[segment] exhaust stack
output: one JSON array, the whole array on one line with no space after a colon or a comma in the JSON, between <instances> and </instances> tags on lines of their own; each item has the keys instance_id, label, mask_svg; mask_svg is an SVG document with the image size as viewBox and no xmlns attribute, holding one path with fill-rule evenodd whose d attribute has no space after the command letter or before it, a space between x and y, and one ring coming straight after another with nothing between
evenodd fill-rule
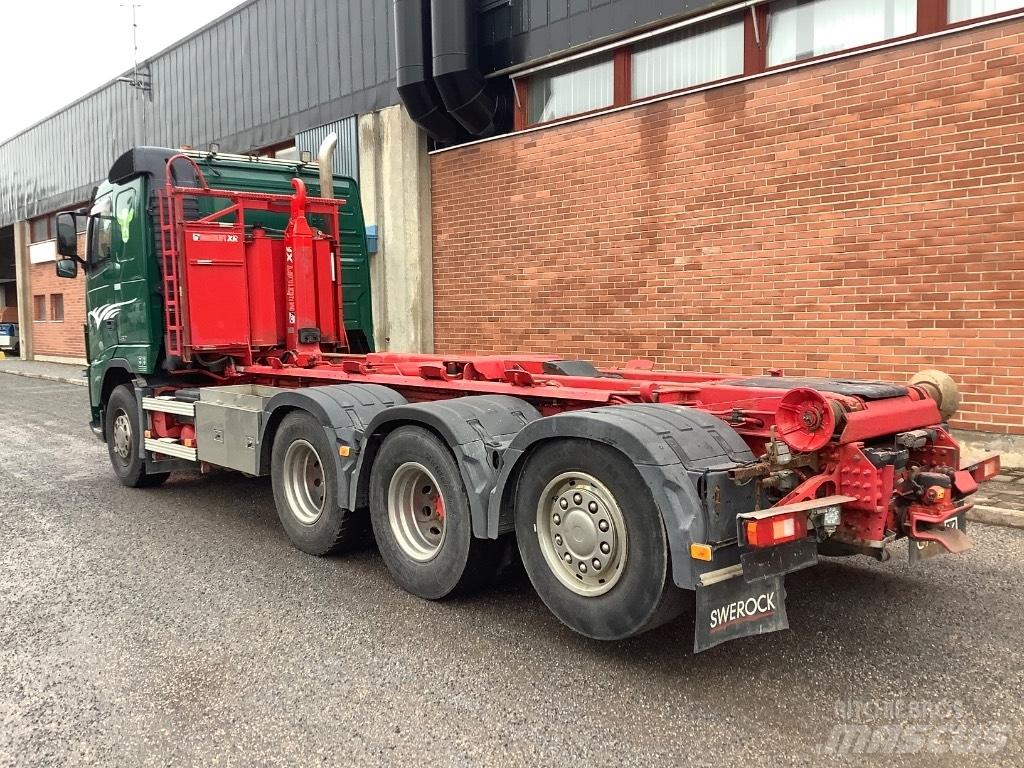
<instances>
[{"instance_id":1,"label":"exhaust stack","mask_svg":"<svg viewBox=\"0 0 1024 768\"><path fill-rule=\"evenodd\" d=\"M339 138L337 132L332 132L325 137L318 151L317 158L319 166L320 194L321 198L333 198L333 157Z\"/></svg>"}]
</instances>

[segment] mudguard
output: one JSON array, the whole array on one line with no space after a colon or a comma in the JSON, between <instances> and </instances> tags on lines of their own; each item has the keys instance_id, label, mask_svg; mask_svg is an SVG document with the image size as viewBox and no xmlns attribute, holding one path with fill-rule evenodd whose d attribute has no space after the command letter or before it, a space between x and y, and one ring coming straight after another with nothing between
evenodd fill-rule
<instances>
[{"instance_id":1,"label":"mudguard","mask_svg":"<svg viewBox=\"0 0 1024 768\"><path fill-rule=\"evenodd\" d=\"M298 408L310 413L320 422L331 444L349 447L348 456L343 456L337 451L332 455L338 467L339 500L349 500L348 509L356 509L358 468L361 458L361 449L370 424L381 412L408 403L404 396L385 386L373 384L349 383L296 389L278 393L269 400L264 410L257 448L260 453L261 474L269 473L271 446L278 426L286 414Z\"/></svg>"},{"instance_id":2,"label":"mudguard","mask_svg":"<svg viewBox=\"0 0 1024 768\"><path fill-rule=\"evenodd\" d=\"M411 424L424 426L439 435L446 443L454 455L466 488L471 510L473 535L478 538L497 538L498 533L488 526L489 500L500 470L505 449L526 426L540 419L540 414L534 406L519 398L501 395L480 395L392 407L379 413L366 430L369 438L361 453L358 471L360 491L367 487L370 466L380 444L388 433L399 426Z\"/></svg>"},{"instance_id":3,"label":"mudguard","mask_svg":"<svg viewBox=\"0 0 1024 768\"><path fill-rule=\"evenodd\" d=\"M692 560L689 553L690 542L707 542L714 527L706 507L706 478L718 476L729 468L752 461L755 457L737 432L716 417L703 411L668 405L639 404L603 407L562 413L531 422L512 441L505 452L500 472L489 502L488 517L488 534L491 538L514 528L514 495L519 473L531 448L546 440L565 438L590 439L614 447L632 461L650 489L664 522L670 546L674 582L680 587L693 589L708 564Z\"/></svg>"}]
</instances>

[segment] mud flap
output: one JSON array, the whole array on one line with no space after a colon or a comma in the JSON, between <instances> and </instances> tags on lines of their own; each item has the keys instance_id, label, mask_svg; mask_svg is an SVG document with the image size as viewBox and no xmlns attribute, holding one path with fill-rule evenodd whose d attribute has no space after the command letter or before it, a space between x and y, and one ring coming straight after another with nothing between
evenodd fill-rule
<instances>
[{"instance_id":1,"label":"mud flap","mask_svg":"<svg viewBox=\"0 0 1024 768\"><path fill-rule=\"evenodd\" d=\"M789 628L786 610L784 580L782 576L772 576L749 584L738 571L733 577L697 586L694 652L698 653L725 642L742 637L764 634Z\"/></svg>"},{"instance_id":2,"label":"mud flap","mask_svg":"<svg viewBox=\"0 0 1024 768\"><path fill-rule=\"evenodd\" d=\"M966 513L961 513L946 520L941 527L930 532L944 541L946 546L938 541L932 541L913 539L908 539L908 548L909 562L913 564L940 556L949 552L960 553L970 548L971 544L966 534Z\"/></svg>"}]
</instances>

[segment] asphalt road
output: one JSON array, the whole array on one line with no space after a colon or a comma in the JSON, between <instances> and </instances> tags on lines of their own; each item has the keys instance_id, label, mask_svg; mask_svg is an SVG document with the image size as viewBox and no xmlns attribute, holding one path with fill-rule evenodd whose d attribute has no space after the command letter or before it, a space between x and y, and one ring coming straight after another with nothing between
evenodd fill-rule
<instances>
[{"instance_id":1,"label":"asphalt road","mask_svg":"<svg viewBox=\"0 0 1024 768\"><path fill-rule=\"evenodd\" d=\"M975 550L910 569L903 549L886 565L861 559L830 562L788 578L790 631L724 645L694 657L691 625L686 618L626 643L589 642L564 628L546 610L523 577L510 577L479 596L441 604L422 602L396 588L374 550L321 560L292 549L277 523L269 482L229 474L178 476L159 490L121 488L109 472L105 449L87 429L87 394L82 387L0 375L0 765L425 765L486 766L819 765L831 760L836 728L869 726L895 754L867 756L848 744L841 762L898 765L1024 765L1024 531L974 526ZM915 741L907 728L939 736Z\"/></svg>"}]
</instances>

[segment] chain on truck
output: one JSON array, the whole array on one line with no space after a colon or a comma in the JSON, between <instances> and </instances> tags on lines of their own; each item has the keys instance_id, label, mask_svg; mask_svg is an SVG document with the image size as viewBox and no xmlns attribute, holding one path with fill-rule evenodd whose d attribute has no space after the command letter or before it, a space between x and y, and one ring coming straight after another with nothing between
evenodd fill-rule
<instances>
[{"instance_id":1,"label":"chain on truck","mask_svg":"<svg viewBox=\"0 0 1024 768\"><path fill-rule=\"evenodd\" d=\"M159 486L172 472L219 467L270 478L280 523L296 547L315 556L336 552L372 533L393 579L414 595L435 600L485 584L516 545L530 580L547 607L570 628L595 639L614 640L645 632L696 604L695 649L787 627L784 576L832 555L888 558L891 543L906 537L913 561L970 547L964 520L979 482L999 472L998 456L965 466L947 425L960 399L950 376L926 369L906 384L765 375L749 376L660 371L644 359L611 369L554 354L458 355L373 352L368 257L356 183L329 171L335 138L327 138L317 164L147 147L132 149L116 161L85 212L58 214L59 276L86 274L90 397L93 429L106 443L116 477L128 487ZM88 216L85 254L78 255L76 216Z\"/></svg>"}]
</instances>

